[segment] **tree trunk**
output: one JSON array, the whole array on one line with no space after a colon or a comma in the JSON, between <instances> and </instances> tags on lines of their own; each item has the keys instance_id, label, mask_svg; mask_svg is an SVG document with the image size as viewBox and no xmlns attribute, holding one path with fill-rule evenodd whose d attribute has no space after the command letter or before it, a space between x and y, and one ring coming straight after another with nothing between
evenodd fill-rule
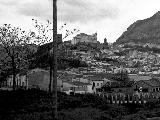
<instances>
[{"instance_id":1,"label":"tree trunk","mask_svg":"<svg viewBox=\"0 0 160 120\"><path fill-rule=\"evenodd\" d=\"M13 80L13 90L17 89L16 88L16 74L15 63L14 56L11 57L12 61L12 68Z\"/></svg>"},{"instance_id":2,"label":"tree trunk","mask_svg":"<svg viewBox=\"0 0 160 120\"><path fill-rule=\"evenodd\" d=\"M53 60L51 56L52 56L52 53L50 53L50 75L49 88L49 93L53 92L52 91L52 82L53 70L52 60Z\"/></svg>"},{"instance_id":3,"label":"tree trunk","mask_svg":"<svg viewBox=\"0 0 160 120\"><path fill-rule=\"evenodd\" d=\"M53 109L53 120L58 120L57 111L57 0L53 0L53 62L52 60L53 64L53 89L52 93L53 103L52 105Z\"/></svg>"}]
</instances>

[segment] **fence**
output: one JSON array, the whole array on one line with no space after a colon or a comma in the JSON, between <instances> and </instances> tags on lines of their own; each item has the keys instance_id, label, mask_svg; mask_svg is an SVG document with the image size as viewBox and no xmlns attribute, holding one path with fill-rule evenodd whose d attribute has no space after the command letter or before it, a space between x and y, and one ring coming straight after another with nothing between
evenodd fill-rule
<instances>
[{"instance_id":1,"label":"fence","mask_svg":"<svg viewBox=\"0 0 160 120\"><path fill-rule=\"evenodd\" d=\"M131 94L117 93L99 93L99 97L100 96L104 97L107 101L108 103L115 104L120 104L131 103L144 104L149 101L153 100L157 100L160 96L160 93L142 93L134 94L136 93Z\"/></svg>"}]
</instances>

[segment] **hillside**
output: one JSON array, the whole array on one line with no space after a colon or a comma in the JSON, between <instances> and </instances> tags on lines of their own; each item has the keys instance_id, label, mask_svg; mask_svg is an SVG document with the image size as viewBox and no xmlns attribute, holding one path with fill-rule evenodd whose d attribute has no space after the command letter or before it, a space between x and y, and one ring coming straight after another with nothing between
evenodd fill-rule
<instances>
[{"instance_id":1,"label":"hillside","mask_svg":"<svg viewBox=\"0 0 160 120\"><path fill-rule=\"evenodd\" d=\"M57 53L57 59L58 65L58 69L65 69L69 67L87 67L87 64L84 62L80 60L75 58L75 57L71 55L71 56L67 54L66 49L76 49L80 47L76 46L66 46L63 42L62 44L58 44ZM50 51L52 48L52 43L46 43L46 44L39 46L36 53L33 56L34 59L33 60L30 66L30 69L37 68L37 67L40 68L48 68L50 65Z\"/></svg>"},{"instance_id":2,"label":"hillside","mask_svg":"<svg viewBox=\"0 0 160 120\"><path fill-rule=\"evenodd\" d=\"M122 44L128 42L141 43L145 43L160 44L160 11L158 12L151 17L143 20L139 20L134 23L127 28L127 32L126 30L117 40L114 44Z\"/></svg>"}]
</instances>

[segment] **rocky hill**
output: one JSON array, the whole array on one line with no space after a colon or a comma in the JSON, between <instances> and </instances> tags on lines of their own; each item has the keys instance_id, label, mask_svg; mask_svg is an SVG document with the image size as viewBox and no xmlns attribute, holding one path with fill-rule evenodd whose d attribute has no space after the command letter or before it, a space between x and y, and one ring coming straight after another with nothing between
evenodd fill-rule
<instances>
[{"instance_id":1,"label":"rocky hill","mask_svg":"<svg viewBox=\"0 0 160 120\"><path fill-rule=\"evenodd\" d=\"M117 40L114 44L121 44L130 42L139 43L145 43L160 44L160 11L158 12L151 17L143 20L139 20L134 23L127 28L127 32L126 30Z\"/></svg>"}]
</instances>

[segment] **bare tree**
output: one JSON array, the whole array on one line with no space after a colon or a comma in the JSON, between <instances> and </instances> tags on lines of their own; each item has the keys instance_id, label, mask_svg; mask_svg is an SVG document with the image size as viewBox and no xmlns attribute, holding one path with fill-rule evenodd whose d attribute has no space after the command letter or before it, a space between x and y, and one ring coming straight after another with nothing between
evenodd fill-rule
<instances>
[{"instance_id":1,"label":"bare tree","mask_svg":"<svg viewBox=\"0 0 160 120\"><path fill-rule=\"evenodd\" d=\"M46 23L41 23L37 20L36 19L32 19L34 22L34 27L36 28L36 32L35 39L33 42L37 44L39 46L52 41L53 39L53 28L51 23L48 19ZM49 55L50 59L49 61L50 67L50 77L49 88L49 92L51 92L52 76L52 53L54 52L50 51L50 57Z\"/></svg>"},{"instance_id":2,"label":"bare tree","mask_svg":"<svg viewBox=\"0 0 160 120\"><path fill-rule=\"evenodd\" d=\"M52 43L52 48L50 48L49 52L50 54L49 55L50 61L49 59L50 71L50 75L49 90L50 94L52 90L51 88L52 88L53 70L52 72L53 68L53 50L55 42L53 42L53 28L52 23L48 20L45 22L41 22L35 19L32 19L34 23L34 26L36 30L35 33L36 33L35 36L35 40L33 42L39 46L40 46L46 43ZM62 40L66 38L71 35L75 34L76 33L80 31L76 29L70 30L68 30L66 29L67 23L64 23L59 29L60 31L65 30L64 37L63 36ZM57 41L57 45L59 42L60 41ZM59 45L55 46L58 47L58 46Z\"/></svg>"},{"instance_id":3,"label":"bare tree","mask_svg":"<svg viewBox=\"0 0 160 120\"><path fill-rule=\"evenodd\" d=\"M32 34L26 33L26 32L21 30L21 29L17 27L13 27L9 24L5 24L1 27L0 28L0 43L2 48L1 51L2 52L5 54L4 58L7 64L10 64L12 69L13 79L13 90L17 89L16 88L16 79L17 69L21 69L26 67L28 66L26 66L28 62L27 59L27 53L28 49L27 49L26 45L28 45Z\"/></svg>"}]
</instances>

